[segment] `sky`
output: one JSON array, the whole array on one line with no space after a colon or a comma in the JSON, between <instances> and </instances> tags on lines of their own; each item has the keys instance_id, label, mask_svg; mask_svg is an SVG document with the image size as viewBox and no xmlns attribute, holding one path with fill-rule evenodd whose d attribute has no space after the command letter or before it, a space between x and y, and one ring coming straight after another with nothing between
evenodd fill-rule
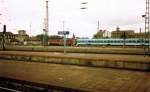
<instances>
[{"instance_id":1,"label":"sky","mask_svg":"<svg viewBox=\"0 0 150 92\"><path fill-rule=\"evenodd\" d=\"M70 35L71 37L73 33L74 34L79 37L92 37L97 31L97 27L98 21L99 19L99 28L107 30L111 32L111 31L115 30L117 26L124 30L129 29L134 30L139 33L141 26L143 32L144 30L144 19L140 16L145 13L145 0L49 0L49 35L57 35L58 31L62 31L63 29L63 20L64 22L65 30L70 31ZM6 24L7 26L7 31L14 32L12 33L17 33L17 30L26 30L28 35L33 36L44 33L43 32L43 24L45 16L45 0L0 0L0 31L2 31L2 25ZM89 2L85 5L82 5L81 2ZM79 9L82 7L87 7L87 9Z\"/></svg>"}]
</instances>

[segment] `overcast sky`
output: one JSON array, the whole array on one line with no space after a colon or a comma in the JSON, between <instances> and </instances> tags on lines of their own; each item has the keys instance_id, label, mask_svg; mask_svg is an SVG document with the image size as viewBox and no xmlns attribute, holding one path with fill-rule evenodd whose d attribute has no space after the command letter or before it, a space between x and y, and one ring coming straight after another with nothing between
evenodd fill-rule
<instances>
[{"instance_id":1,"label":"overcast sky","mask_svg":"<svg viewBox=\"0 0 150 92\"><path fill-rule=\"evenodd\" d=\"M140 27L142 27L142 31L144 31L144 23L143 25L144 20L141 16L145 11L145 0L49 0L49 35L53 35L58 33L56 32L63 30L63 21L65 21L65 27L66 31L69 27L70 35L74 34L73 33L77 36L82 37L90 37L97 32L97 22L99 19L100 23L100 29L105 29L109 31L116 30L114 29L118 26L122 29L132 29L137 31L135 32L139 32ZM8 30L14 33L17 33L16 29L17 30L22 29L27 30L27 34L34 35L43 33L42 28L43 30L43 25L45 14L45 0L0 0L0 26L2 30L2 24L7 24ZM80 3L84 2L84 1L88 2L87 5L81 5ZM88 8L84 10L79 9L83 6Z\"/></svg>"}]
</instances>

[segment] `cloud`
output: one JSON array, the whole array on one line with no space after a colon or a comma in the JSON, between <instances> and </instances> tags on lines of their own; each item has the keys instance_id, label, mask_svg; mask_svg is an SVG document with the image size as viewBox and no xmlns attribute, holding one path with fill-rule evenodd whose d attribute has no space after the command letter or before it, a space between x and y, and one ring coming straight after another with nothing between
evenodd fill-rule
<instances>
[{"instance_id":1,"label":"cloud","mask_svg":"<svg viewBox=\"0 0 150 92\"><path fill-rule=\"evenodd\" d=\"M127 28L137 29L143 22L141 15L144 14L145 10L145 1L141 0L49 0L49 26L50 26L49 30L49 34L54 35L52 34L57 34L57 31L62 30L62 21L66 22L65 26L70 29L71 33L75 33L79 36L93 37L92 36L97 30L97 21L100 20L100 24L101 28L103 28L107 29L111 31L113 29L117 26L119 26ZM35 35L38 34L43 33L42 28L43 30L43 23L45 15L45 0L3 0L3 2L0 2L0 14L2 11L3 15L4 16L0 16L1 21L0 22L4 23L5 19L6 21L7 19L8 29L13 32L17 32L13 29L26 29L27 33L31 33L31 35ZM79 9L84 5L79 4L84 1L88 1L88 4L84 6L88 8L84 10ZM30 23L32 25L31 32L29 27Z\"/></svg>"}]
</instances>

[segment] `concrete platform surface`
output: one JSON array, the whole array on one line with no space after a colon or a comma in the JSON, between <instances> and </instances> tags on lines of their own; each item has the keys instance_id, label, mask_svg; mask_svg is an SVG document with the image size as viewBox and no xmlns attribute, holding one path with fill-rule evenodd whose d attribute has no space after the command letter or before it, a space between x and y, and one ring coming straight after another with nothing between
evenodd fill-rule
<instances>
[{"instance_id":1,"label":"concrete platform surface","mask_svg":"<svg viewBox=\"0 0 150 92\"><path fill-rule=\"evenodd\" d=\"M100 68L87 67L75 66L68 65L52 64L45 63L25 62L8 60L4 60L0 59L0 77L7 77L21 80L25 80L33 82L48 84L49 84L66 87L78 89L80 89L93 92L150 92L150 72L135 71L123 70L116 69Z\"/></svg>"},{"instance_id":2,"label":"concrete platform surface","mask_svg":"<svg viewBox=\"0 0 150 92\"><path fill-rule=\"evenodd\" d=\"M109 53L109 54L113 53L111 54L130 54L135 55L133 54L139 55L143 55L144 53L144 48L140 47L141 48L135 48L137 47L131 48L127 47L123 48L122 46L120 47L108 47L110 46L106 47L108 46L94 47L73 47L67 46L66 49L66 51L72 53L70 52L77 53L92 53L105 54ZM7 51L8 50L21 51L37 51L52 52L62 52L64 51L64 47L62 46L16 46L10 45L12 46L6 46ZM2 47L0 47L0 50L2 50Z\"/></svg>"},{"instance_id":3,"label":"concrete platform surface","mask_svg":"<svg viewBox=\"0 0 150 92\"><path fill-rule=\"evenodd\" d=\"M150 56L138 55L120 55L116 54L118 55L114 54L88 54L72 53L68 53L64 55L63 53L47 52L36 52L20 51L0 51L0 55L16 55L31 56L38 56L49 57L64 58L68 58L83 59L92 60L111 61L120 61L135 62L143 62L147 63L145 62L149 63L150 61Z\"/></svg>"}]
</instances>

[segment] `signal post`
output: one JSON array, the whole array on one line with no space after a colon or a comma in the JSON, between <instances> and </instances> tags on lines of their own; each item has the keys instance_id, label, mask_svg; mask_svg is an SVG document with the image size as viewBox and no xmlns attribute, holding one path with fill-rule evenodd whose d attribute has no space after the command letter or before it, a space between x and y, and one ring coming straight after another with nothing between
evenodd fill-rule
<instances>
[{"instance_id":1,"label":"signal post","mask_svg":"<svg viewBox=\"0 0 150 92\"><path fill-rule=\"evenodd\" d=\"M66 35L69 35L69 31L58 31L58 35L63 35L64 39L64 54L66 54Z\"/></svg>"}]
</instances>

